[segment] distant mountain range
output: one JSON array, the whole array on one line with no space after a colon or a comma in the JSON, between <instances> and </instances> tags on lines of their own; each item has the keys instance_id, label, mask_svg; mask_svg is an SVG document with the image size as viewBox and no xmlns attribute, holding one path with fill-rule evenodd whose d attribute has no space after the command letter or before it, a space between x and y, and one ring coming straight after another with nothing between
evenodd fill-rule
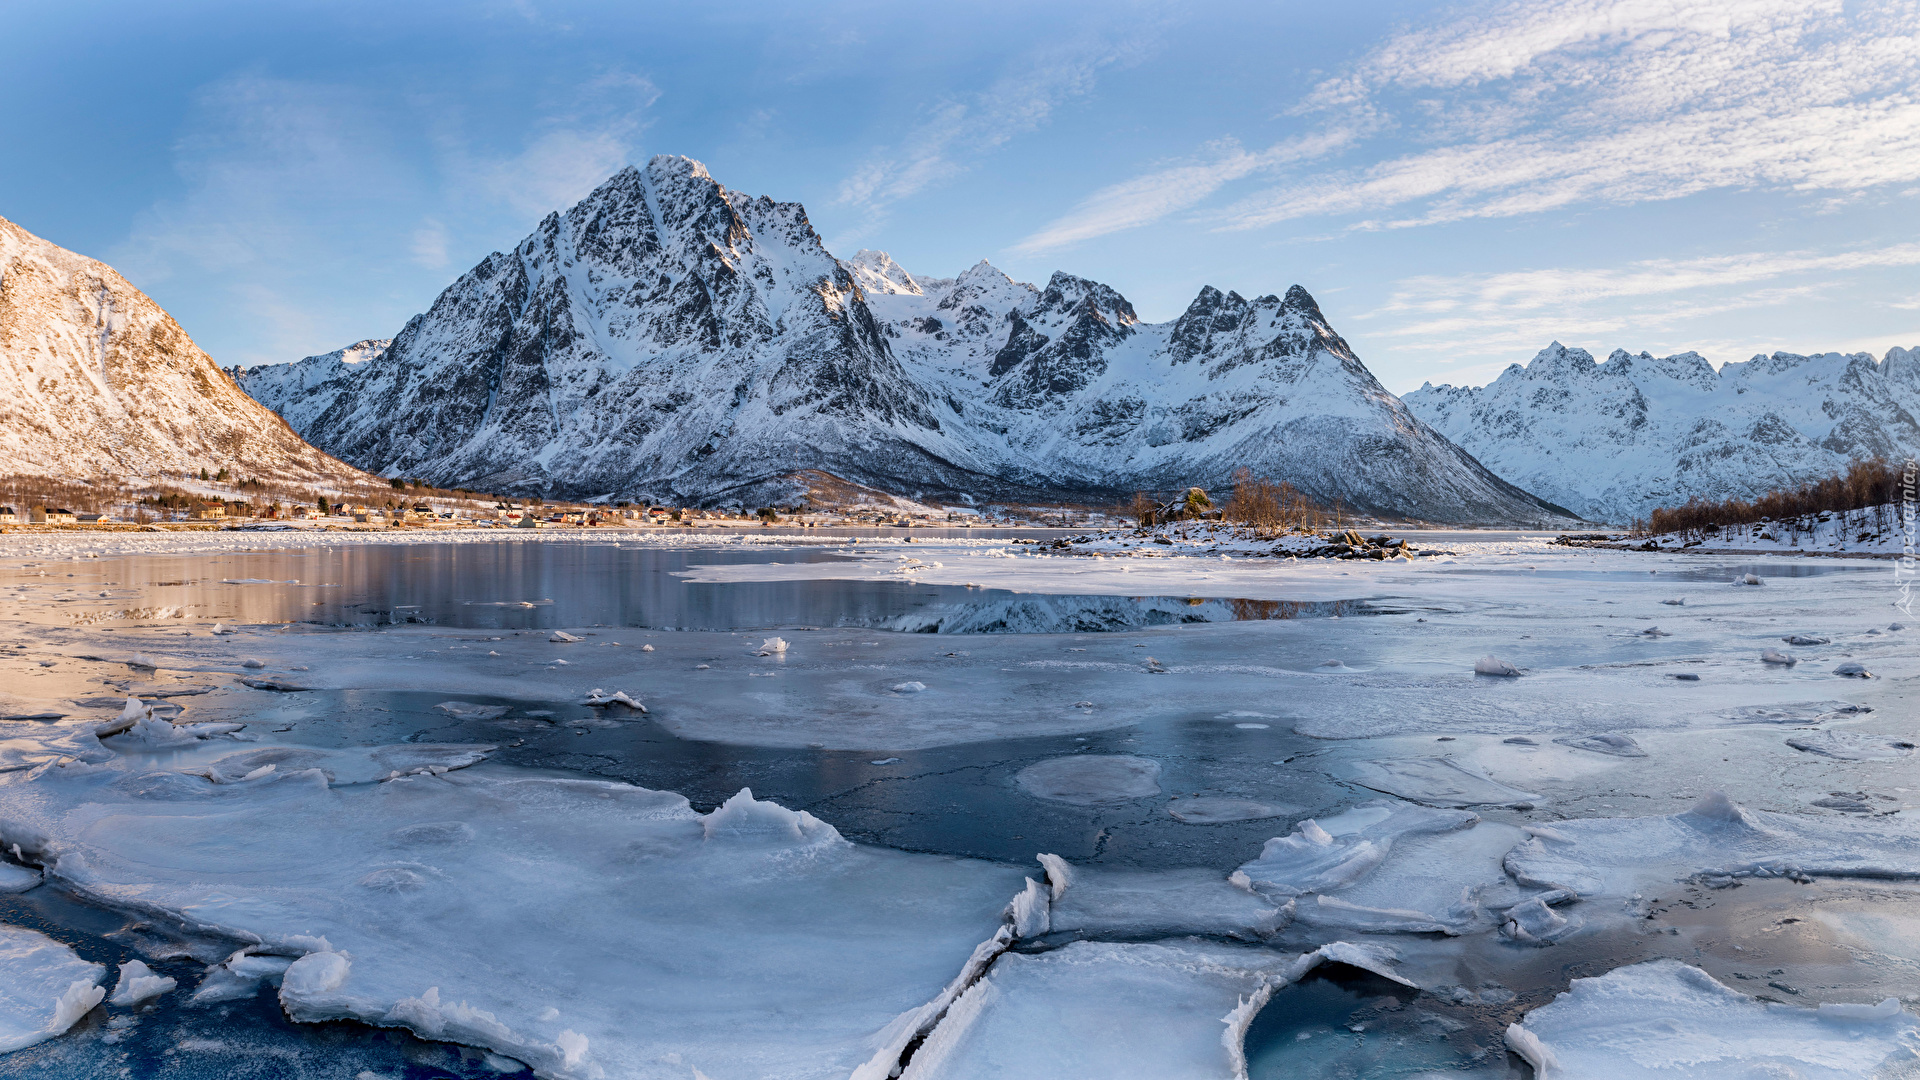
<instances>
[{"instance_id":1,"label":"distant mountain range","mask_svg":"<svg viewBox=\"0 0 1920 1080\"><path fill-rule=\"evenodd\" d=\"M1525 365L1511 365L1495 382L1480 388L1426 385L1403 399L1411 411L1503 477L1588 519L1624 524L1656 507L1700 499L1744 498L1830 475L1855 459L1883 457L1899 463L1920 452L1920 349L1891 348L1880 361L1865 353L1804 356L1779 352L1714 368L1696 352L1663 357L1614 351L1604 362L1555 341Z\"/></svg>"},{"instance_id":2,"label":"distant mountain range","mask_svg":"<svg viewBox=\"0 0 1920 1080\"><path fill-rule=\"evenodd\" d=\"M730 192L691 159L663 156L618 173L568 211L551 215L511 252L493 254L462 276L388 342L366 341L335 354L241 372L241 384L315 445L373 471L486 490L695 503L786 502L811 468L879 489L926 497L1114 501L1136 490L1223 485L1240 465L1291 483L1318 501L1372 513L1446 521L1549 522L1562 514L1503 480L1421 421L1373 378L1302 287L1253 299L1205 288L1176 321L1148 325L1112 287L1058 272L1042 287L1015 282L984 262L951 279L912 276L883 253L864 251L843 264L828 253L801 206Z\"/></svg>"},{"instance_id":3,"label":"distant mountain range","mask_svg":"<svg viewBox=\"0 0 1920 1080\"><path fill-rule=\"evenodd\" d=\"M197 470L231 468L241 477L313 483L373 479L308 445L280 418L241 391L166 312L107 265L61 248L0 218L0 473L89 481L136 482Z\"/></svg>"}]
</instances>

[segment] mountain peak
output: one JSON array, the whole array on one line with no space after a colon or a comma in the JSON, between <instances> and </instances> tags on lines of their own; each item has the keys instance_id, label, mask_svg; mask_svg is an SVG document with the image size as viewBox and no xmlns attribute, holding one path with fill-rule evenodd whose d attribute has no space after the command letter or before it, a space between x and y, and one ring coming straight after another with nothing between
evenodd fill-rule
<instances>
[{"instance_id":1,"label":"mountain peak","mask_svg":"<svg viewBox=\"0 0 1920 1080\"><path fill-rule=\"evenodd\" d=\"M863 248L844 264L855 279L868 293L889 294L923 295L923 290L914 277L884 252Z\"/></svg>"}]
</instances>

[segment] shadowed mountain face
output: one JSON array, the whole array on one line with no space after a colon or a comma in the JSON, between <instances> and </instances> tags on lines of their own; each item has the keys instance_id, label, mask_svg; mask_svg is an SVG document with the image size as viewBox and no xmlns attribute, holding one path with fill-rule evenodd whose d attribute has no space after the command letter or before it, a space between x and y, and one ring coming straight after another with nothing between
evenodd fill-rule
<instances>
[{"instance_id":1,"label":"shadowed mountain face","mask_svg":"<svg viewBox=\"0 0 1920 1080\"><path fill-rule=\"evenodd\" d=\"M284 422L239 388L162 308L106 265L62 248L0 218L0 473L120 482L227 466L242 476L298 482L367 479L357 471L309 446Z\"/></svg>"},{"instance_id":2,"label":"shadowed mountain face","mask_svg":"<svg viewBox=\"0 0 1920 1080\"><path fill-rule=\"evenodd\" d=\"M1113 499L1137 489L1220 484L1241 464L1351 508L1441 520L1544 521L1556 515L1416 420L1362 365L1303 289L1252 300L1207 288L1175 322L1143 324L1125 298L1109 286L1058 273L1042 288L1014 282L984 262L953 279L917 278L877 251L841 263L826 251L801 207L727 191L693 160L664 156L618 174L564 214L551 215L511 253L492 255L451 286L374 360L330 366L322 381L255 367L241 381L318 445L375 471L482 489L699 503L779 501L793 493L795 471L815 468L880 489L935 496Z\"/></svg>"},{"instance_id":3,"label":"shadowed mountain face","mask_svg":"<svg viewBox=\"0 0 1920 1080\"><path fill-rule=\"evenodd\" d=\"M1893 348L1878 362L1869 354L1763 355L1716 370L1696 352L1660 357L1617 350L1605 361L1554 342L1525 366L1515 364L1485 388L1425 385L1405 399L1412 411L1515 482L1590 519L1625 523L1659 506L1678 506L1695 497L1711 500L1745 498L1842 472L1850 460L1883 457L1898 463L1920 451L1920 350Z\"/></svg>"}]
</instances>

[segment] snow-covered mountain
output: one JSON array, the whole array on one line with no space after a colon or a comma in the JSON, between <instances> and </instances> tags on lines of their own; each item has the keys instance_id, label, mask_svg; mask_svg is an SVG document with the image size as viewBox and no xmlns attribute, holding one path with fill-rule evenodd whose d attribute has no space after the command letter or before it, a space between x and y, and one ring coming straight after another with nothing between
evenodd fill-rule
<instances>
[{"instance_id":1,"label":"snow-covered mountain","mask_svg":"<svg viewBox=\"0 0 1920 1080\"><path fill-rule=\"evenodd\" d=\"M228 373L252 397L280 415L297 431L306 427L330 406L341 391L350 386L355 366L380 357L392 343L391 339L367 339L331 352L307 357L297 362L228 369Z\"/></svg>"},{"instance_id":2,"label":"snow-covered mountain","mask_svg":"<svg viewBox=\"0 0 1920 1080\"><path fill-rule=\"evenodd\" d=\"M203 468L231 467L242 476L305 482L367 477L308 445L280 418L241 391L166 312L107 265L59 247L0 218L0 473L121 482Z\"/></svg>"},{"instance_id":3,"label":"snow-covered mountain","mask_svg":"<svg viewBox=\"0 0 1920 1080\"><path fill-rule=\"evenodd\" d=\"M662 156L620 172L564 214L554 213L510 253L494 254L456 281L378 357L351 367L326 367L322 381L257 368L243 377L317 445L377 471L484 489L711 503L784 500L799 469L818 469L883 490L938 495L1110 500L1135 490L1221 484L1241 464L1292 483L1312 496L1361 510L1442 520L1541 521L1556 516L1420 422L1374 380L1301 287L1251 300L1206 288L1177 321L1146 325L1112 287L1058 273L1042 288L1015 282L984 262L949 280L911 275L883 253L864 251L842 264L827 251L800 206L728 191L688 158Z\"/></svg>"},{"instance_id":4,"label":"snow-covered mountain","mask_svg":"<svg viewBox=\"0 0 1920 1080\"><path fill-rule=\"evenodd\" d=\"M1897 461L1920 452L1920 349L1893 348L1879 362L1866 353L1805 356L1778 352L1714 368L1696 352L1659 358L1617 350L1600 363L1589 352L1554 342L1526 365L1513 364L1492 383L1482 388L1425 385L1404 399L1414 413L1515 484L1594 520L1625 523L1659 506L1700 499L1742 498L1832 474L1854 459L1882 456Z\"/></svg>"}]
</instances>

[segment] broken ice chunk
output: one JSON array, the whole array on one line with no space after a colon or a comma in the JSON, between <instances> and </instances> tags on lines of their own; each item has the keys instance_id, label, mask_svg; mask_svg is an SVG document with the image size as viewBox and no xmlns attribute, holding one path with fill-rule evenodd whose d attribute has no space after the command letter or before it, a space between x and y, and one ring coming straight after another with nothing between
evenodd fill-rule
<instances>
[{"instance_id":1,"label":"broken ice chunk","mask_svg":"<svg viewBox=\"0 0 1920 1080\"><path fill-rule=\"evenodd\" d=\"M656 651L654 646L650 644L644 644L640 647L640 651L647 652Z\"/></svg>"},{"instance_id":2,"label":"broken ice chunk","mask_svg":"<svg viewBox=\"0 0 1920 1080\"><path fill-rule=\"evenodd\" d=\"M1896 1062L1911 1062L1920 1025L1891 998L1877 1005L1821 1005L1817 1010L1762 1002L1726 987L1700 969L1670 958L1620 968L1598 978L1574 979L1569 989L1507 1029L1507 1044L1534 1067L1536 1075L1557 1080L1652 1080L1683 1076L1693 1080L1747 1080L1754 1077L1845 1078L1891 1075Z\"/></svg>"},{"instance_id":3,"label":"broken ice chunk","mask_svg":"<svg viewBox=\"0 0 1920 1080\"><path fill-rule=\"evenodd\" d=\"M8 862L0 862L0 894L10 894L24 892L34 888L41 884L43 880L41 870Z\"/></svg>"},{"instance_id":4,"label":"broken ice chunk","mask_svg":"<svg viewBox=\"0 0 1920 1080\"><path fill-rule=\"evenodd\" d=\"M615 691L611 695L598 688L590 690L583 704L592 707L604 708L611 707L624 707L644 714L649 711L641 702L622 691Z\"/></svg>"},{"instance_id":5,"label":"broken ice chunk","mask_svg":"<svg viewBox=\"0 0 1920 1080\"><path fill-rule=\"evenodd\" d=\"M1874 677L1863 665L1857 662L1849 661L1841 664L1834 668L1832 673L1838 676L1855 678L1870 679Z\"/></svg>"},{"instance_id":6,"label":"broken ice chunk","mask_svg":"<svg viewBox=\"0 0 1920 1080\"><path fill-rule=\"evenodd\" d=\"M1761 657L1763 663L1776 665L1793 666L1799 661L1793 656L1770 648L1763 650Z\"/></svg>"},{"instance_id":7,"label":"broken ice chunk","mask_svg":"<svg viewBox=\"0 0 1920 1080\"><path fill-rule=\"evenodd\" d=\"M918 681L909 681L891 686L892 692L900 694L915 694L927 690L927 686L923 683Z\"/></svg>"},{"instance_id":8,"label":"broken ice chunk","mask_svg":"<svg viewBox=\"0 0 1920 1080\"><path fill-rule=\"evenodd\" d=\"M1158 761L1134 756L1080 754L1046 760L1027 767L1016 774L1015 781L1022 790L1039 798L1079 805L1094 805L1153 796L1160 794L1158 779L1161 769Z\"/></svg>"},{"instance_id":9,"label":"broken ice chunk","mask_svg":"<svg viewBox=\"0 0 1920 1080\"><path fill-rule=\"evenodd\" d=\"M777 637L766 638L755 655L760 656L775 656L782 655L788 650L788 644L783 638Z\"/></svg>"},{"instance_id":10,"label":"broken ice chunk","mask_svg":"<svg viewBox=\"0 0 1920 1080\"><path fill-rule=\"evenodd\" d=\"M16 926L0 925L0 1054L34 1045L65 1032L104 998L107 990L99 984L105 973L105 966L85 961L67 946L35 931Z\"/></svg>"},{"instance_id":11,"label":"broken ice chunk","mask_svg":"<svg viewBox=\"0 0 1920 1080\"><path fill-rule=\"evenodd\" d=\"M1437 810L1379 800L1328 820L1334 832L1312 819L1299 822L1291 834L1267 840L1258 858L1238 868L1255 889L1281 896L1337 890L1355 884L1378 867L1398 839L1409 836L1437 834L1470 827L1480 820L1476 814L1454 810Z\"/></svg>"},{"instance_id":12,"label":"broken ice chunk","mask_svg":"<svg viewBox=\"0 0 1920 1080\"><path fill-rule=\"evenodd\" d=\"M1663 604L1673 606L1684 606L1685 602L1685 597L1667 599L1660 602Z\"/></svg>"},{"instance_id":13,"label":"broken ice chunk","mask_svg":"<svg viewBox=\"0 0 1920 1080\"><path fill-rule=\"evenodd\" d=\"M1516 677L1521 675L1521 670L1509 663L1491 655L1483 656L1474 666L1475 675L1503 677Z\"/></svg>"},{"instance_id":14,"label":"broken ice chunk","mask_svg":"<svg viewBox=\"0 0 1920 1080\"><path fill-rule=\"evenodd\" d=\"M555 630L548 640L555 643L572 643L585 640L581 637L573 635L561 630Z\"/></svg>"},{"instance_id":15,"label":"broken ice chunk","mask_svg":"<svg viewBox=\"0 0 1920 1080\"><path fill-rule=\"evenodd\" d=\"M287 956L253 954L243 947L222 964L210 965L200 984L188 1000L189 1005L204 1005L250 997L259 991L263 983L276 984L295 958Z\"/></svg>"},{"instance_id":16,"label":"broken ice chunk","mask_svg":"<svg viewBox=\"0 0 1920 1080\"><path fill-rule=\"evenodd\" d=\"M1502 935L1511 940L1530 945L1550 945L1578 929L1581 925L1578 917L1570 918L1550 908L1543 898L1536 896L1511 907L1506 911L1501 928Z\"/></svg>"},{"instance_id":17,"label":"broken ice chunk","mask_svg":"<svg viewBox=\"0 0 1920 1080\"><path fill-rule=\"evenodd\" d=\"M1794 634L1782 638L1783 642L1796 646L1811 646L1826 645L1830 643L1830 639L1825 636L1805 634Z\"/></svg>"},{"instance_id":18,"label":"broken ice chunk","mask_svg":"<svg viewBox=\"0 0 1920 1080\"><path fill-rule=\"evenodd\" d=\"M266 665L264 661L257 658L247 658L242 661L241 666L250 669L257 669L264 668Z\"/></svg>"},{"instance_id":19,"label":"broken ice chunk","mask_svg":"<svg viewBox=\"0 0 1920 1080\"><path fill-rule=\"evenodd\" d=\"M1595 734L1584 736L1570 736L1555 738L1554 742L1562 745L1620 757L1635 758L1648 757L1646 751L1630 736L1615 734Z\"/></svg>"},{"instance_id":20,"label":"broken ice chunk","mask_svg":"<svg viewBox=\"0 0 1920 1080\"><path fill-rule=\"evenodd\" d=\"M1785 740L1788 746L1802 751L1842 760L1869 761L1891 761L1911 756L1917 744L1908 740L1887 735L1829 730L1790 737Z\"/></svg>"},{"instance_id":21,"label":"broken ice chunk","mask_svg":"<svg viewBox=\"0 0 1920 1080\"><path fill-rule=\"evenodd\" d=\"M1145 657L1145 666L1148 672L1153 673L1166 673L1167 670L1164 665L1152 656Z\"/></svg>"},{"instance_id":22,"label":"broken ice chunk","mask_svg":"<svg viewBox=\"0 0 1920 1080\"><path fill-rule=\"evenodd\" d=\"M118 981L109 1001L116 1006L133 1006L175 989L177 982L174 978L155 975L145 963L137 959L131 959L121 964Z\"/></svg>"},{"instance_id":23,"label":"broken ice chunk","mask_svg":"<svg viewBox=\"0 0 1920 1080\"><path fill-rule=\"evenodd\" d=\"M1763 585L1762 579L1757 575L1753 573L1747 573L1742 576L1733 580L1732 584L1736 585L1757 586Z\"/></svg>"}]
</instances>

